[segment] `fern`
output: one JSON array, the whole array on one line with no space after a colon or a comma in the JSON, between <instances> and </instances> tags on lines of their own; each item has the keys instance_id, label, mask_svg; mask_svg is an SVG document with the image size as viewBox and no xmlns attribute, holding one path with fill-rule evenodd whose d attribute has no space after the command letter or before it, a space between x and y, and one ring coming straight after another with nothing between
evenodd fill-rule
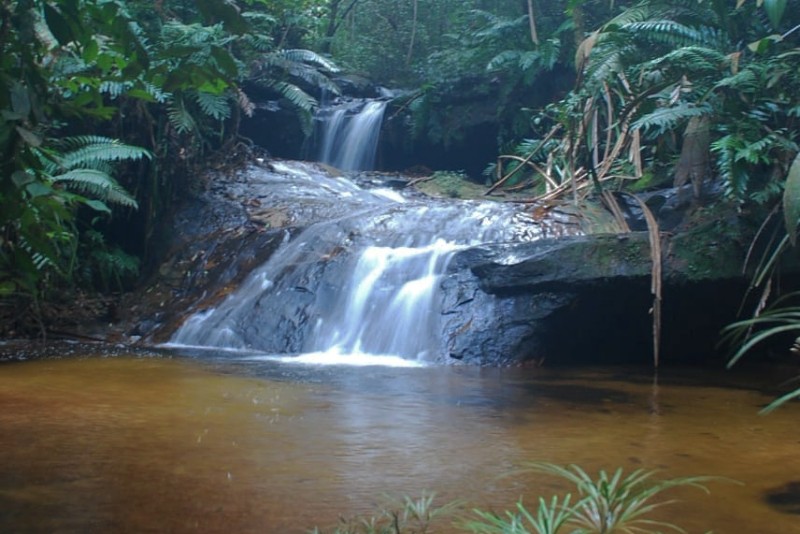
<instances>
[{"instance_id":1,"label":"fern","mask_svg":"<svg viewBox=\"0 0 800 534\"><path fill-rule=\"evenodd\" d=\"M194 118L186 108L185 104L182 98L175 98L173 102L169 107L167 113L170 123L177 133L182 134L199 131L198 126Z\"/></svg>"},{"instance_id":2,"label":"fern","mask_svg":"<svg viewBox=\"0 0 800 534\"><path fill-rule=\"evenodd\" d=\"M518 50L505 50L498 54L490 60L486 67L486 71L492 71L500 69L510 64L514 64L518 63L523 52Z\"/></svg>"},{"instance_id":3,"label":"fern","mask_svg":"<svg viewBox=\"0 0 800 534\"><path fill-rule=\"evenodd\" d=\"M719 33L706 27L691 27L672 20L645 20L624 25L623 29L634 34L639 38L654 43L665 44L671 47L700 46L717 46L724 42Z\"/></svg>"},{"instance_id":4,"label":"fern","mask_svg":"<svg viewBox=\"0 0 800 534\"><path fill-rule=\"evenodd\" d=\"M711 114L713 110L709 105L705 104L698 105L682 102L675 106L658 108L654 111L641 117L632 123L631 128L645 130L652 128L660 132L677 128L682 123L693 117L699 117Z\"/></svg>"},{"instance_id":5,"label":"fern","mask_svg":"<svg viewBox=\"0 0 800 534\"><path fill-rule=\"evenodd\" d=\"M144 148L124 144L117 140L104 137L87 135L62 138L55 143L57 147L64 151L61 157L56 160L59 167L65 169L88 168L97 168L101 163L129 160L151 159L152 154ZM52 173L55 169L51 165L48 171Z\"/></svg>"},{"instance_id":6,"label":"fern","mask_svg":"<svg viewBox=\"0 0 800 534\"><path fill-rule=\"evenodd\" d=\"M318 104L316 100L310 95L295 85L289 83L277 81L269 81L266 85L276 91L289 101L293 105L302 110L310 113Z\"/></svg>"},{"instance_id":7,"label":"fern","mask_svg":"<svg viewBox=\"0 0 800 534\"><path fill-rule=\"evenodd\" d=\"M230 117L231 109L228 96L225 94L218 95L202 91L195 93L196 101L205 114L217 120L223 120Z\"/></svg>"},{"instance_id":8,"label":"fern","mask_svg":"<svg viewBox=\"0 0 800 534\"><path fill-rule=\"evenodd\" d=\"M716 83L714 87L715 89L722 88L730 88L745 92L751 92L757 90L760 86L760 79L752 68L748 68L742 70L735 74L724 78Z\"/></svg>"},{"instance_id":9,"label":"fern","mask_svg":"<svg viewBox=\"0 0 800 534\"><path fill-rule=\"evenodd\" d=\"M727 56L715 49L699 46L684 46L668 53L644 64L645 69L653 68L676 67L683 72L711 71L718 72L721 66L726 64L728 60Z\"/></svg>"},{"instance_id":10,"label":"fern","mask_svg":"<svg viewBox=\"0 0 800 534\"><path fill-rule=\"evenodd\" d=\"M322 69L331 73L335 73L339 72L339 68L331 61L320 55L312 51L304 49L289 49L276 52L270 55L271 59L276 61L280 59L284 60L290 63L304 63L314 65Z\"/></svg>"},{"instance_id":11,"label":"fern","mask_svg":"<svg viewBox=\"0 0 800 534\"><path fill-rule=\"evenodd\" d=\"M92 196L104 202L134 208L138 207L136 200L107 173L93 169L74 169L50 178L54 184L61 184L68 189L86 195Z\"/></svg>"}]
</instances>

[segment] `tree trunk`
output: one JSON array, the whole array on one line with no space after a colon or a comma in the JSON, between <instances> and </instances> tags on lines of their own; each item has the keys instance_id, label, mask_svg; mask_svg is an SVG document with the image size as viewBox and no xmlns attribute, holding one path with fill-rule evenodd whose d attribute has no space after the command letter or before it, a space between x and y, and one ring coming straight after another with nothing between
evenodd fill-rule
<instances>
[{"instance_id":1,"label":"tree trunk","mask_svg":"<svg viewBox=\"0 0 800 534\"><path fill-rule=\"evenodd\" d=\"M531 38L533 43L538 46L539 44L539 40L536 25L533 0L527 0L527 4L529 20Z\"/></svg>"},{"instance_id":2,"label":"tree trunk","mask_svg":"<svg viewBox=\"0 0 800 534\"><path fill-rule=\"evenodd\" d=\"M418 0L413 0L413 8L412 25L409 45L407 54L406 59L406 66L410 65L413 53L417 28L418 6Z\"/></svg>"},{"instance_id":3,"label":"tree trunk","mask_svg":"<svg viewBox=\"0 0 800 534\"><path fill-rule=\"evenodd\" d=\"M341 6L342 0L331 0L329 4L329 15L325 33L325 37L323 41L320 49L322 53L327 54L331 52L332 40L342 23L350 12L360 0L352 0L342 12L340 17L339 14L339 7Z\"/></svg>"}]
</instances>

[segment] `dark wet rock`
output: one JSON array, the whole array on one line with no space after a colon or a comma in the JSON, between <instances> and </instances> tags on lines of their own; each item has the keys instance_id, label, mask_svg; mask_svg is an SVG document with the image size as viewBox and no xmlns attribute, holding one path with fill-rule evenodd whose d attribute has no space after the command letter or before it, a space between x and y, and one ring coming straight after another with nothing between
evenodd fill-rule
<instances>
[{"instance_id":1,"label":"dark wet rock","mask_svg":"<svg viewBox=\"0 0 800 534\"><path fill-rule=\"evenodd\" d=\"M385 96L383 88L365 77L354 74L345 74L340 76L335 77L333 81L339 88L344 96L357 98L377 98Z\"/></svg>"},{"instance_id":2,"label":"dark wet rock","mask_svg":"<svg viewBox=\"0 0 800 534\"><path fill-rule=\"evenodd\" d=\"M269 352L300 352L322 309L331 309L352 267L350 248L361 241L362 229L352 221L391 228L397 221L401 204L374 218L375 201L364 202L363 192L326 167L310 163L270 161L210 180L206 190L186 202L175 218L172 250L148 289L122 306L128 312L127 333L149 343L167 341L185 317L217 305L280 247L297 242L299 235L316 243L283 267L277 300L250 299L240 335L242 345ZM461 250L450 260L435 307L441 310L441 362L481 365L632 362L647 363L651 357L651 247L646 231L625 234L561 237L521 243L495 242ZM750 243L750 228L735 211L725 208L692 208L690 200L686 207L670 211L680 215L671 233L662 233L663 269L663 361L707 359L713 352L720 327L732 319L747 283L740 269ZM356 178L363 186L384 187L405 181L400 177L364 173ZM679 204L671 193L663 193L664 204Z\"/></svg>"},{"instance_id":3,"label":"dark wet rock","mask_svg":"<svg viewBox=\"0 0 800 534\"><path fill-rule=\"evenodd\" d=\"M445 282L445 333L450 357L460 361L481 364L535 362L542 363L647 361L651 353L651 324L649 309L652 304L650 244L646 232L628 234L580 236L541 240L533 243L485 245L460 252L452 262L451 273ZM712 356L719 328L732 319L747 283L740 268L748 245L745 240L720 241L719 229L711 233L708 227L664 238L664 333L677 337L664 340L671 360L684 361Z\"/></svg>"}]
</instances>

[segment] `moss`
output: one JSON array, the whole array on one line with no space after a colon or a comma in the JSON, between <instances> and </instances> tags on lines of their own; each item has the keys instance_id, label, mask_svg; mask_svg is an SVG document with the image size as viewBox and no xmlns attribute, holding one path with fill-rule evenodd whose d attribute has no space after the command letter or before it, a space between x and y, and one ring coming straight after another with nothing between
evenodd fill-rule
<instances>
[{"instance_id":1,"label":"moss","mask_svg":"<svg viewBox=\"0 0 800 534\"><path fill-rule=\"evenodd\" d=\"M460 171L437 171L428 179L417 184L417 188L421 191L431 196L452 198L469 199L485 198L486 187L470 180L464 172Z\"/></svg>"}]
</instances>

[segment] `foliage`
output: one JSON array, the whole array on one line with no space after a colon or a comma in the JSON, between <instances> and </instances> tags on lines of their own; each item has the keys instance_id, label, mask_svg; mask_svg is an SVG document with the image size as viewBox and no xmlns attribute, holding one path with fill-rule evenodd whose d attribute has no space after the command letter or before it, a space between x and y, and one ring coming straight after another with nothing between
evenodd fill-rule
<instances>
[{"instance_id":1,"label":"foliage","mask_svg":"<svg viewBox=\"0 0 800 534\"><path fill-rule=\"evenodd\" d=\"M235 144L240 115L253 113L254 106L240 84L256 71L260 82L287 97L305 114L316 102L296 96L303 92L292 83L299 78L307 84L330 85L325 75L334 69L330 61L303 50L276 50L272 33L279 25L274 6L258 1L246 2L254 11L243 12L229 0L142 2L135 0L27 0L0 3L0 151L0 297L11 297L36 303L53 288L86 282L106 289L130 279L138 262L124 250L133 248L146 258L164 213L186 188L190 169L213 151ZM117 243L93 232L106 232L139 206L142 225L127 229L125 240Z\"/></svg>"},{"instance_id":2,"label":"foliage","mask_svg":"<svg viewBox=\"0 0 800 534\"><path fill-rule=\"evenodd\" d=\"M595 191L609 179L616 187L642 179L647 168L657 173L674 174L676 186L691 181L697 193L714 168L725 182L729 197L739 202L767 202L780 195L788 166L797 150L796 125L797 96L789 89L797 83L797 50L790 47L789 35L761 39L767 29L758 18L759 5L740 2L736 9L718 2L668 2L648 0L626 9L589 35L579 44L576 56L579 71L577 85L566 98L548 107L532 121L541 141L551 143L550 150L539 150L528 167L501 165L493 170L498 179L511 171L554 184L546 193L562 194L567 191ZM753 46L742 48L741 42L754 42ZM683 130L683 136L676 136L676 130ZM546 136L558 129L558 135Z\"/></svg>"},{"instance_id":3,"label":"foliage","mask_svg":"<svg viewBox=\"0 0 800 534\"><path fill-rule=\"evenodd\" d=\"M573 484L577 494L567 493L562 497L554 496L549 502L540 497L536 514L531 513L520 500L517 504L517 511L499 515L476 510L479 520L466 523L468 531L480 534L508 533L523 534L555 534L562 532L608 533L613 532L642 533L669 530L684 532L676 525L652 519L650 515L657 508L675 501L655 501L663 492L678 487L694 487L709 493L704 484L715 479L708 477L683 477L652 482L653 472L638 469L625 476L621 468L610 474L601 469L595 479L577 465L561 466L548 463L531 463L526 466L528 470L555 476ZM571 504L574 496L577 500Z\"/></svg>"},{"instance_id":4,"label":"foliage","mask_svg":"<svg viewBox=\"0 0 800 534\"><path fill-rule=\"evenodd\" d=\"M0 178L0 284L2 295L26 295L37 303L49 285L60 279L70 281L78 261L77 252L81 207L97 214L111 214L111 206L136 207L136 202L111 176L115 164L148 158L148 151L99 136L63 136L65 120L108 118L114 109L105 104L104 97L111 71L126 69L127 65L112 60L128 48L134 53L138 48L130 39L134 37L130 26L119 23L122 10L117 3L39 2L28 1L0 6L0 18L6 31L0 57L3 67L0 76L0 148L4 156ZM101 50L94 28L108 37ZM88 59L96 63L93 76L89 75Z\"/></svg>"},{"instance_id":5,"label":"foliage","mask_svg":"<svg viewBox=\"0 0 800 534\"><path fill-rule=\"evenodd\" d=\"M357 517L348 519L342 518L339 525L330 530L322 530L315 528L310 532L314 534L321 534L326 533L333 534L421 534L432 533L437 521L451 513L458 503L451 503L438 507L433 505L434 494L423 492L419 499L413 499L407 496L399 500L390 499L377 515L366 517Z\"/></svg>"},{"instance_id":6,"label":"foliage","mask_svg":"<svg viewBox=\"0 0 800 534\"><path fill-rule=\"evenodd\" d=\"M338 68L333 62L314 52L302 49L272 51L256 61L251 69L251 81L274 91L284 98L297 110L303 130L307 136L311 134L313 113L318 104L317 100L292 80L297 80L306 85L333 95L341 94L338 87L329 77L338 72Z\"/></svg>"},{"instance_id":7,"label":"foliage","mask_svg":"<svg viewBox=\"0 0 800 534\"><path fill-rule=\"evenodd\" d=\"M733 366L745 355L756 347L776 337L780 338L789 335L793 335L795 340L791 350L796 354L800 349L800 307L796 303L800 293L792 292L781 296L767 308L750 318L732 323L724 328L721 343L728 345L734 349L728 364L729 367ZM768 413L779 407L790 400L800 397L800 387L778 398L763 409L760 413Z\"/></svg>"},{"instance_id":8,"label":"foliage","mask_svg":"<svg viewBox=\"0 0 800 534\"><path fill-rule=\"evenodd\" d=\"M577 465L561 466L549 463L529 463L523 469L561 478L574 485L574 492L568 492L561 496L552 496L550 500L540 497L535 512L530 510L520 498L514 509L499 513L475 509L470 517L463 517L456 522L459 530L476 534L563 534L570 533L601 534L614 532L625 533L652 533L669 531L684 532L678 525L652 519L652 512L656 509L674 502L674 500L659 500L664 492L679 487L693 487L708 493L705 484L717 479L713 477L682 477L657 481L653 480L654 471L636 470L626 475L619 469L610 474L602 470L594 478ZM424 493L420 499L414 500L407 497L382 509L378 515L341 520L339 526L327 532L316 528L311 533L352 534L421 534L433 531L436 521L453 515L460 503L451 503L441 507L433 507L433 495Z\"/></svg>"}]
</instances>

